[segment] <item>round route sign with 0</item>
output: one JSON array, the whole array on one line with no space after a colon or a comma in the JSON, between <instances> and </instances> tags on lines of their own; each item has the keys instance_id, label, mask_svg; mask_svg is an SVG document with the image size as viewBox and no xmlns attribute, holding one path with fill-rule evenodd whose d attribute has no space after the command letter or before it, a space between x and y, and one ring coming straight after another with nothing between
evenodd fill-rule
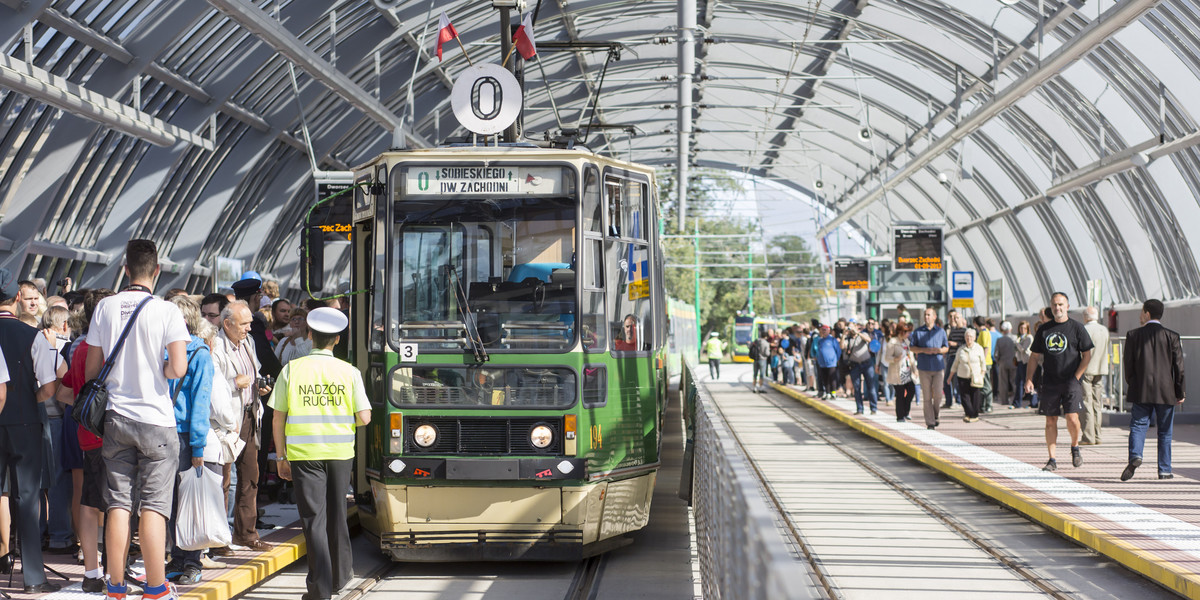
<instances>
[{"instance_id":1,"label":"round route sign with 0","mask_svg":"<svg viewBox=\"0 0 1200 600\"><path fill-rule=\"evenodd\" d=\"M452 108L458 121L468 130L481 135L492 135L502 131L515 122L523 103L522 90L515 76L502 66L494 64L479 64L466 68L454 83L451 94Z\"/></svg>"}]
</instances>

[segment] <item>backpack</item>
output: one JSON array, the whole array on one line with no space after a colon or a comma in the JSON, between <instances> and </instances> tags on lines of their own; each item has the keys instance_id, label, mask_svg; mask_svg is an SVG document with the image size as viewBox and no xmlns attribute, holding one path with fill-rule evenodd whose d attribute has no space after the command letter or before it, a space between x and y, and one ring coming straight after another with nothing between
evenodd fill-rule
<instances>
[{"instance_id":1,"label":"backpack","mask_svg":"<svg viewBox=\"0 0 1200 600\"><path fill-rule=\"evenodd\" d=\"M749 351L749 355L751 359L757 360L765 357L770 352L769 345L764 338L760 338L751 343Z\"/></svg>"},{"instance_id":2,"label":"backpack","mask_svg":"<svg viewBox=\"0 0 1200 600\"><path fill-rule=\"evenodd\" d=\"M856 336L847 349L847 357L852 363L861 364L871 359L871 353L869 347L869 343L863 343L861 339Z\"/></svg>"}]
</instances>

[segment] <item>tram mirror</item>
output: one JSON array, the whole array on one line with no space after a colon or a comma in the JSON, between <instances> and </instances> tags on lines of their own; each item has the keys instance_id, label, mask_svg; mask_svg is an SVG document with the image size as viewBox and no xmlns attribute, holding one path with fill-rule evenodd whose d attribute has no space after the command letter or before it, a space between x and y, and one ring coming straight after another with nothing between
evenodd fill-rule
<instances>
[{"instance_id":1,"label":"tram mirror","mask_svg":"<svg viewBox=\"0 0 1200 600\"><path fill-rule=\"evenodd\" d=\"M301 250L301 280L306 290L310 295L319 294L325 284L324 265L324 256L325 234L321 227L311 226L305 229L302 235Z\"/></svg>"}]
</instances>

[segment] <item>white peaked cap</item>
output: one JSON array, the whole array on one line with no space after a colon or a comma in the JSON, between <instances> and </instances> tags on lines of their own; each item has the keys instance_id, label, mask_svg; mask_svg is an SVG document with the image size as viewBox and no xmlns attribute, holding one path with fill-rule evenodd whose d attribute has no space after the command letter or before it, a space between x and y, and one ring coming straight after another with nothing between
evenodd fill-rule
<instances>
[{"instance_id":1,"label":"white peaked cap","mask_svg":"<svg viewBox=\"0 0 1200 600\"><path fill-rule=\"evenodd\" d=\"M345 330L348 325L348 317L340 311L331 307L321 307L309 312L306 318L308 325L311 329L322 333L335 334Z\"/></svg>"}]
</instances>

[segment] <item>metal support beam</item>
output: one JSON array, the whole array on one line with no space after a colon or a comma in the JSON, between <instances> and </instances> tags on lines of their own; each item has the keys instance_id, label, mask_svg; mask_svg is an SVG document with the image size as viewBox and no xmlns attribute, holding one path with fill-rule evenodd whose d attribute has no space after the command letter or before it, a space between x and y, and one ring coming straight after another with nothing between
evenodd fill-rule
<instances>
[{"instance_id":1,"label":"metal support beam","mask_svg":"<svg viewBox=\"0 0 1200 600\"><path fill-rule=\"evenodd\" d=\"M282 55L389 132L394 131L403 124L403 119L394 113L352 80L314 52L289 31L256 6L243 0L208 0L211 5L247 30L259 37L262 41ZM403 131L407 142L414 147L430 147L429 142L409 131Z\"/></svg>"},{"instance_id":2,"label":"metal support beam","mask_svg":"<svg viewBox=\"0 0 1200 600\"><path fill-rule=\"evenodd\" d=\"M1058 177L1044 193L1033 196L1015 205L996 211L989 215L975 219L946 232L946 235L960 235L966 230L993 222L998 219L1090 185L1118 173L1137 167L1144 167L1151 161L1200 144L1200 130L1161 144L1158 137L1150 139L1119 152L1102 158L1091 164L1079 168Z\"/></svg>"},{"instance_id":3,"label":"metal support beam","mask_svg":"<svg viewBox=\"0 0 1200 600\"><path fill-rule=\"evenodd\" d=\"M1114 5L1051 55L1045 58L1038 67L1000 92L990 101L969 115L945 136L931 142L927 148L912 159L885 181L844 210L817 232L818 238L828 234L883 196L885 192L900 184L1005 110L1063 71L1071 64L1093 50L1117 31L1135 21L1161 1L1159 0L1128 0Z\"/></svg>"},{"instance_id":4,"label":"metal support beam","mask_svg":"<svg viewBox=\"0 0 1200 600\"><path fill-rule=\"evenodd\" d=\"M678 52L678 98L677 121L678 142L677 157L677 212L678 230L683 231L685 227L689 173L690 149L690 138L692 131L692 91L695 59L694 33L696 28L697 9L695 0L678 0Z\"/></svg>"},{"instance_id":5,"label":"metal support beam","mask_svg":"<svg viewBox=\"0 0 1200 600\"><path fill-rule=\"evenodd\" d=\"M4 87L69 113L92 121L159 146L169 146L182 141L212 151L214 147L210 140L107 97L25 62L0 53L0 87Z\"/></svg>"}]
</instances>

